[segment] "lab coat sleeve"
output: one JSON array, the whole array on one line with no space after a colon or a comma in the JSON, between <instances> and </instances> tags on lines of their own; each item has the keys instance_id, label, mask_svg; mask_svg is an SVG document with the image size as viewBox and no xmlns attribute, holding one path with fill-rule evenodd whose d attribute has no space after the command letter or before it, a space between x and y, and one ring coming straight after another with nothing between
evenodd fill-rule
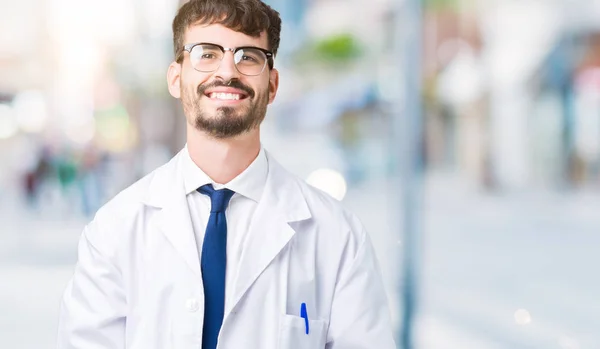
<instances>
[{"instance_id":1,"label":"lab coat sleeve","mask_svg":"<svg viewBox=\"0 0 600 349\"><path fill-rule=\"evenodd\" d=\"M332 305L326 349L392 349L396 348L390 317L387 299L378 265L371 242L367 233L362 228L361 241L353 259L349 259L348 263L342 263L342 269L337 283Z\"/></svg>"},{"instance_id":2,"label":"lab coat sleeve","mask_svg":"<svg viewBox=\"0 0 600 349\"><path fill-rule=\"evenodd\" d=\"M94 236L95 230L92 226L87 226L79 240L78 259L73 276L64 293L60 309L57 342L57 349L118 349L125 348L125 317L126 301L120 272L113 262L90 241L90 235Z\"/></svg>"}]
</instances>

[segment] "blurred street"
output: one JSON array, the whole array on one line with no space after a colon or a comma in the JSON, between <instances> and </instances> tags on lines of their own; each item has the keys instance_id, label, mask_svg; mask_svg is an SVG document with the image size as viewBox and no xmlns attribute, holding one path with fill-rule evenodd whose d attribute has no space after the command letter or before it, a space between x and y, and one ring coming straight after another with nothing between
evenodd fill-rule
<instances>
[{"instance_id":1,"label":"blurred street","mask_svg":"<svg viewBox=\"0 0 600 349\"><path fill-rule=\"evenodd\" d=\"M600 243L598 212L600 199L597 195L535 192L495 195L482 195L456 180L442 175L429 177L427 181L424 217L426 221L423 243L421 273L422 291L419 301L422 306L418 322L418 348L438 349L451 348L504 349L571 349L600 348L600 339L597 330L600 326L600 279L596 277L593 267L600 264L600 256L596 251ZM2 209L2 242L0 254L0 278L4 280L0 289L0 308L4 310L0 322L0 336L3 340L2 347L18 349L49 348L53 346L59 298L71 273L76 257L77 240L86 219L74 217L58 220L59 210L37 219L17 205L4 201ZM401 247L397 232L390 228L395 213L388 208L389 188L384 182L363 184L372 191L367 202L361 194L361 187L353 188L347 193L344 204L359 215L369 230L381 261L395 320L399 309L392 280L397 280L398 269L396 263Z\"/></svg>"},{"instance_id":2,"label":"blurred street","mask_svg":"<svg viewBox=\"0 0 600 349\"><path fill-rule=\"evenodd\" d=\"M379 259L398 337L408 332L403 349L600 349L600 280L595 269L600 263L600 44L600 1L576 0L410 0L264 0L281 14L283 27L274 66L281 78L277 94L261 127L261 142L286 169L337 199L361 218L371 235ZM174 57L172 22L177 9L188 0L109 0L93 3L70 0L30 0L14 2L0 0L0 33L0 65L0 349L53 349L60 297L75 265L79 234L100 206L121 190L170 159L186 142L186 121L180 101L170 94L164 76Z\"/></svg>"}]
</instances>

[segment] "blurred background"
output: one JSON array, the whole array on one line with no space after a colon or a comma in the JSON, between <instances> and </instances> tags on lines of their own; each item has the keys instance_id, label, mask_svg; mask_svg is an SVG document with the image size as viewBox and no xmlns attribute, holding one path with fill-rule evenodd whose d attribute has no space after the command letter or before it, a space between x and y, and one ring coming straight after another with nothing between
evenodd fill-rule
<instances>
[{"instance_id":1,"label":"blurred background","mask_svg":"<svg viewBox=\"0 0 600 349\"><path fill-rule=\"evenodd\" d=\"M600 0L268 0L284 19L281 48L275 64L281 74L280 92L263 125L263 143L288 169L335 197L361 218L371 234L382 268L398 338L404 349L473 348L600 349L600 280L596 268L600 263L600 38ZM172 98L166 88L166 68L172 60L171 22L180 3L176 0L108 0L92 2L72 0L0 0L0 312L0 339L2 348L54 348L59 299L73 270L79 234L98 208L115 194L166 161L183 146L185 125L179 101Z\"/></svg>"}]
</instances>

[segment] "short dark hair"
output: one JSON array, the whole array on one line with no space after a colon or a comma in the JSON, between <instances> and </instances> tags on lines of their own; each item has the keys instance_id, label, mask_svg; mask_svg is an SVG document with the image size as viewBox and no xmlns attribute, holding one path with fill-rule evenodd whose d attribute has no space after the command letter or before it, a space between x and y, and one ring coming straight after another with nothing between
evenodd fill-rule
<instances>
[{"instance_id":1,"label":"short dark hair","mask_svg":"<svg viewBox=\"0 0 600 349\"><path fill-rule=\"evenodd\" d=\"M191 25L218 24L253 37L259 37L262 32L266 31L269 45L268 49L276 55L280 43L281 21L279 13L260 0L190 0L181 7L172 23L175 60L179 63L183 60L184 33Z\"/></svg>"}]
</instances>

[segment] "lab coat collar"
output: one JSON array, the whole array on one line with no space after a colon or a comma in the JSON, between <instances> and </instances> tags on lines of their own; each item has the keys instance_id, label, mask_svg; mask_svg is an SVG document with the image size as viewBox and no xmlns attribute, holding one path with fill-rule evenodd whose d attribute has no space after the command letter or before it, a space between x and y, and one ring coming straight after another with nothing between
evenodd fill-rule
<instances>
[{"instance_id":1,"label":"lab coat collar","mask_svg":"<svg viewBox=\"0 0 600 349\"><path fill-rule=\"evenodd\" d=\"M152 176L145 198L142 200L145 205L161 209L157 214L156 221L156 226L166 237L196 275L201 276L199 258L193 228L186 196L183 172L183 149L166 164L156 170Z\"/></svg>"},{"instance_id":2,"label":"lab coat collar","mask_svg":"<svg viewBox=\"0 0 600 349\"><path fill-rule=\"evenodd\" d=\"M286 170L265 150L268 163L268 174L263 194L254 214L254 219L247 233L249 235L243 248L238 274L235 278L233 298L226 310L226 315L240 300L252 284L296 233L289 223L310 219L311 215L300 185L300 180ZM200 263L187 201L182 171L182 152L179 152L171 161L155 171L144 200L144 204L161 209L157 218L158 226L193 271L200 277Z\"/></svg>"},{"instance_id":3,"label":"lab coat collar","mask_svg":"<svg viewBox=\"0 0 600 349\"><path fill-rule=\"evenodd\" d=\"M268 164L264 149L261 145L258 155L244 171L227 183L223 184L217 184L199 167L194 162L190 156L187 144L180 153L181 158L185 191L187 195L195 191L200 187L206 184L212 184L218 190L224 188L234 191L237 195L241 195L254 201L259 202L264 189L268 171Z\"/></svg>"},{"instance_id":4,"label":"lab coat collar","mask_svg":"<svg viewBox=\"0 0 600 349\"><path fill-rule=\"evenodd\" d=\"M225 311L224 326L228 316L259 276L284 248L292 238L296 232L289 223L301 221L311 218L311 214L304 196L298 179L286 170L267 152L267 158L269 165L269 170L264 193L260 202L256 209L243 250L237 274L234 280L234 286L233 296Z\"/></svg>"}]
</instances>

